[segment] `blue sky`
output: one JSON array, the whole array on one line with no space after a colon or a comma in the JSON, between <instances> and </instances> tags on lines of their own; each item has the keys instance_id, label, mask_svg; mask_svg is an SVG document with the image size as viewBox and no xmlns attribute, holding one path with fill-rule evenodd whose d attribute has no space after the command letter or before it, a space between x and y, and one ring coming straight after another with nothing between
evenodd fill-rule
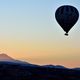
<instances>
[{"instance_id":1,"label":"blue sky","mask_svg":"<svg viewBox=\"0 0 80 80\"><path fill-rule=\"evenodd\" d=\"M1 28L1 32L5 32L3 31L7 32L8 36L9 34L9 33L13 35L14 36L16 35L12 33L14 33L14 32L18 34L18 35L21 34L22 34L22 36L26 34L26 33L31 34L33 33L35 36L35 32L39 34L43 33L45 35L46 33L49 37L52 34L53 34L52 32L51 34L49 33L53 30L53 31L55 35L57 30L63 33L62 31L64 30L58 28L60 28L60 27L53 27L53 25L58 26L56 23L54 15L55 15L55 11L58 7L58 6L69 4L76 6L79 10L80 5L79 7L79 3L80 1L78 0L66 0L68 1L62 0L22 0L24 1L20 0L13 0L15 1L7 0L2 0L4 1L0 1L0 9L1 11L0 15L1 19L0 17L1 25L2 25ZM6 28L5 26L6 24ZM3 29L2 27L3 25ZM58 29L56 30L56 28ZM50 32L49 31L50 29Z\"/></svg>"}]
</instances>

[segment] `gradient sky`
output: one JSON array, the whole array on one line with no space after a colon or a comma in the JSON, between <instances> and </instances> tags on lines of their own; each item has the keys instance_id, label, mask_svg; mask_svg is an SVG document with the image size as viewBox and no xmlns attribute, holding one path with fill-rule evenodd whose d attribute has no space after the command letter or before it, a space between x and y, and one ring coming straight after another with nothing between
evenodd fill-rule
<instances>
[{"instance_id":1,"label":"gradient sky","mask_svg":"<svg viewBox=\"0 0 80 80\"><path fill-rule=\"evenodd\" d=\"M64 36L64 32L65 33L62 29L58 24L55 19L55 12L58 7L62 5L70 5L68 4L75 6L80 12L80 0L0 0L0 51L1 53L5 53L12 57L16 59L24 60L30 62L30 63L43 64L52 64L63 65L69 67L80 67L80 22L80 18L74 27L70 30L69 35L68 37Z\"/></svg>"}]
</instances>

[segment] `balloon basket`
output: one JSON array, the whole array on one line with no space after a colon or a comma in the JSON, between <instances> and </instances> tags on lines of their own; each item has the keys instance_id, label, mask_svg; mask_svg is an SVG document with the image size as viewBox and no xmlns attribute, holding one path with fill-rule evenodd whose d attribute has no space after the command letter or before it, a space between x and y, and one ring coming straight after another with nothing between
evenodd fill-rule
<instances>
[{"instance_id":1,"label":"balloon basket","mask_svg":"<svg viewBox=\"0 0 80 80\"><path fill-rule=\"evenodd\" d=\"M68 33L65 33L66 36L68 36Z\"/></svg>"}]
</instances>

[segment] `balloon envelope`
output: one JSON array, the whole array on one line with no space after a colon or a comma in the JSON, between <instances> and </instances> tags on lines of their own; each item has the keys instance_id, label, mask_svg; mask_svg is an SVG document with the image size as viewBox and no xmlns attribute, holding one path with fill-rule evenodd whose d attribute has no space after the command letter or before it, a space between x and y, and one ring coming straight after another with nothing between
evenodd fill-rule
<instances>
[{"instance_id":1,"label":"balloon envelope","mask_svg":"<svg viewBox=\"0 0 80 80\"><path fill-rule=\"evenodd\" d=\"M79 13L77 9L74 7L69 5L65 5L60 7L56 10L55 17L56 19L59 24L66 33L65 35L68 35L69 30L72 28L77 21L79 17Z\"/></svg>"}]
</instances>

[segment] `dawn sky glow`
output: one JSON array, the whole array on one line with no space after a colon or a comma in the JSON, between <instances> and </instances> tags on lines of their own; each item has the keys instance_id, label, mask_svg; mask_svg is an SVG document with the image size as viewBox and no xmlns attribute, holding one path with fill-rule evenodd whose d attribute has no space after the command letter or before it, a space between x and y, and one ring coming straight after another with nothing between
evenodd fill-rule
<instances>
[{"instance_id":1,"label":"dawn sky glow","mask_svg":"<svg viewBox=\"0 0 80 80\"><path fill-rule=\"evenodd\" d=\"M58 7L62 5L71 5L75 6L80 12L80 0L1 0L0 3L0 40L0 51L1 53L5 53L14 58L22 60L25 60L32 63L43 64L55 64L60 65L58 64L64 65L68 67L80 67L80 36L79 38L80 32L80 18L78 21L72 29L70 30L69 35L67 38L64 34L65 33L62 29L58 24L56 21L55 16L55 12Z\"/></svg>"}]
</instances>

